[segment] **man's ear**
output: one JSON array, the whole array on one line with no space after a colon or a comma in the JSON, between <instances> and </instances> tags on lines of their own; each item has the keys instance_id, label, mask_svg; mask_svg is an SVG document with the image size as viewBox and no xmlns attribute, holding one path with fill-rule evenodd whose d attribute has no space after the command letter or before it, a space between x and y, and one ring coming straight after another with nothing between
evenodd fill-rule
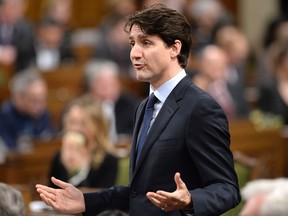
<instances>
[{"instance_id":1,"label":"man's ear","mask_svg":"<svg viewBox=\"0 0 288 216\"><path fill-rule=\"evenodd\" d=\"M182 44L180 40L175 40L174 44L171 46L171 49L170 54L171 58L176 58L179 54L181 50Z\"/></svg>"}]
</instances>

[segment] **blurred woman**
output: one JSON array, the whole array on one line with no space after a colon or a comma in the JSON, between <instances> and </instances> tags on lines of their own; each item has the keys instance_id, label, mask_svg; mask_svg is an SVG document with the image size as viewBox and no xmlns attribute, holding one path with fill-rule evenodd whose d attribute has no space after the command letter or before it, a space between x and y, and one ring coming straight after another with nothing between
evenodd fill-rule
<instances>
[{"instance_id":1,"label":"blurred woman","mask_svg":"<svg viewBox=\"0 0 288 216\"><path fill-rule=\"evenodd\" d=\"M54 176L64 181L67 181L77 187L100 188L105 188L114 185L116 179L118 164L117 158L113 154L113 150L109 135L109 122L105 119L103 115L101 102L86 96L82 96L82 97L75 99L68 107L63 116L63 126L62 147L60 152L56 154L51 164L50 177ZM50 186L56 187L51 181Z\"/></svg>"}]
</instances>

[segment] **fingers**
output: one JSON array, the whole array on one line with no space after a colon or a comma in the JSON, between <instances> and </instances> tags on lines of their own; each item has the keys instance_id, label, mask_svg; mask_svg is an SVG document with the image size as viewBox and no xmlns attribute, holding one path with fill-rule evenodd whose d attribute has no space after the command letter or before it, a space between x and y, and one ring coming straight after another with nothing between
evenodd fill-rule
<instances>
[{"instance_id":1,"label":"fingers","mask_svg":"<svg viewBox=\"0 0 288 216\"><path fill-rule=\"evenodd\" d=\"M40 198L44 201L46 205L51 206L52 206L53 201L47 197L43 194L41 192L40 197Z\"/></svg>"},{"instance_id":2,"label":"fingers","mask_svg":"<svg viewBox=\"0 0 288 216\"><path fill-rule=\"evenodd\" d=\"M50 193L55 193L55 189L44 185L38 184L37 183L36 188L38 192L38 189L49 192Z\"/></svg>"},{"instance_id":3,"label":"fingers","mask_svg":"<svg viewBox=\"0 0 288 216\"><path fill-rule=\"evenodd\" d=\"M186 209L189 204L190 206L191 200L191 196L187 188L185 183L183 181L180 176L180 173L177 172L174 177L174 179L177 189L173 192L169 192L161 190L159 190L156 192L149 192L146 194L148 199L156 206L167 212L176 210L181 209Z\"/></svg>"},{"instance_id":4,"label":"fingers","mask_svg":"<svg viewBox=\"0 0 288 216\"><path fill-rule=\"evenodd\" d=\"M146 194L148 199L151 201L152 201L153 204L161 208L162 206L163 199L158 195L157 194L152 192L149 192Z\"/></svg>"},{"instance_id":5,"label":"fingers","mask_svg":"<svg viewBox=\"0 0 288 216\"><path fill-rule=\"evenodd\" d=\"M162 197L162 196L152 192L148 192L146 195L149 200L156 206L160 208L164 211L168 211L167 212L169 211L168 206L167 202L166 204L165 201L165 197Z\"/></svg>"},{"instance_id":6,"label":"fingers","mask_svg":"<svg viewBox=\"0 0 288 216\"><path fill-rule=\"evenodd\" d=\"M39 193L41 198L43 197L49 199L53 201L55 201L56 197L54 192L51 190L56 190L54 189L50 190L50 188L46 187L49 189L47 190L44 188L39 187L38 189L37 187L37 192Z\"/></svg>"},{"instance_id":7,"label":"fingers","mask_svg":"<svg viewBox=\"0 0 288 216\"><path fill-rule=\"evenodd\" d=\"M177 172L174 177L174 180L176 184L177 188L177 190L182 189L186 189L186 185L183 181L180 176L180 174L181 173Z\"/></svg>"},{"instance_id":8,"label":"fingers","mask_svg":"<svg viewBox=\"0 0 288 216\"><path fill-rule=\"evenodd\" d=\"M63 189L67 188L70 184L55 178L56 177L51 177L51 180L54 184Z\"/></svg>"},{"instance_id":9,"label":"fingers","mask_svg":"<svg viewBox=\"0 0 288 216\"><path fill-rule=\"evenodd\" d=\"M168 212L172 211L177 210L178 202L176 201L177 202L173 201L176 199L172 199L170 198L171 196L168 197L160 195L157 190L157 193L149 192L146 194L149 200L156 206L162 209L163 211ZM166 191L165 193L167 193Z\"/></svg>"}]
</instances>

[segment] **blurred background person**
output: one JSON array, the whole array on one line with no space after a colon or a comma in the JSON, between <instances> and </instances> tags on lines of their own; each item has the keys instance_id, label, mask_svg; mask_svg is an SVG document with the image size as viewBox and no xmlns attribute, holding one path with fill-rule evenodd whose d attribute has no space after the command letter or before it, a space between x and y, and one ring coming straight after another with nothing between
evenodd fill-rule
<instances>
[{"instance_id":1,"label":"blurred background person","mask_svg":"<svg viewBox=\"0 0 288 216\"><path fill-rule=\"evenodd\" d=\"M121 137L131 137L133 132L133 114L139 101L137 97L127 92L122 91L121 86L120 79L120 70L118 66L115 62L106 60L93 60L88 62L85 68L85 74L88 92L93 98L103 100L103 110L107 118L110 119L111 125L110 130L110 134L114 143L117 143Z\"/></svg>"},{"instance_id":2,"label":"blurred background person","mask_svg":"<svg viewBox=\"0 0 288 216\"><path fill-rule=\"evenodd\" d=\"M260 87L260 96L258 105L260 110L264 112L264 113L268 113L281 116L284 124L288 126L288 46L287 44L283 47L278 47L278 53L275 58L273 62L274 62L274 70L271 79L271 85L264 85Z\"/></svg>"},{"instance_id":3,"label":"blurred background person","mask_svg":"<svg viewBox=\"0 0 288 216\"><path fill-rule=\"evenodd\" d=\"M236 113L235 112L236 108L235 103L228 89L228 86L225 78L228 70L228 59L226 54L223 49L217 46L213 45L209 45L204 48L199 54L198 59L198 66L196 72L192 78L194 84L210 94L220 105L223 109L229 119L235 118Z\"/></svg>"},{"instance_id":4,"label":"blurred background person","mask_svg":"<svg viewBox=\"0 0 288 216\"><path fill-rule=\"evenodd\" d=\"M268 23L263 36L263 43L261 48L257 54L256 52L256 58L257 62L255 69L256 75L255 79L255 83L257 88L264 88L273 86L274 84L274 61L279 51L279 47L283 47L287 46L288 40L288 18L284 16L279 16L272 20Z\"/></svg>"},{"instance_id":5,"label":"blurred background person","mask_svg":"<svg viewBox=\"0 0 288 216\"><path fill-rule=\"evenodd\" d=\"M47 17L47 18L43 20L38 25L35 37L34 46L35 53L34 54L34 63L37 68L41 71L47 71L52 70L58 68L61 64L65 62L74 61L73 51L69 40L64 39L65 30L62 24L56 20Z\"/></svg>"},{"instance_id":6,"label":"blurred background person","mask_svg":"<svg viewBox=\"0 0 288 216\"><path fill-rule=\"evenodd\" d=\"M33 69L27 69L26 71L16 74L12 79L10 85L11 98L0 106L0 137L4 142L9 150L17 150L24 151L27 146L29 151L29 146L33 140L42 139L50 139L53 135L53 129L51 125L51 120L49 111L47 109L47 88L45 80L41 77L39 73Z\"/></svg>"},{"instance_id":7,"label":"blurred background person","mask_svg":"<svg viewBox=\"0 0 288 216\"><path fill-rule=\"evenodd\" d=\"M228 69L225 78L227 83L228 89L234 101L235 105L235 113L238 118L242 117L243 118L248 116L250 108L248 104L247 100L245 96L245 90L248 84L246 82L247 75L248 63L247 64L250 49L248 41L244 34L234 25L227 25L219 28L215 34L215 43L225 51L228 59ZM255 97L254 101L258 100Z\"/></svg>"},{"instance_id":8,"label":"blurred background person","mask_svg":"<svg viewBox=\"0 0 288 216\"><path fill-rule=\"evenodd\" d=\"M207 45L212 44L214 41L215 32L219 26L230 23L234 22L233 18L230 15L226 10L220 1L216 0L194 0L189 3L188 9L188 14L191 19L192 31L192 38L194 42L194 46L192 51L192 55L196 53L200 50Z\"/></svg>"},{"instance_id":9,"label":"blurred background person","mask_svg":"<svg viewBox=\"0 0 288 216\"><path fill-rule=\"evenodd\" d=\"M288 215L288 208L287 204L288 196L288 180L285 178L275 178L273 179L260 179L251 181L247 183L241 191L242 196L245 201L245 205L244 205L242 210L239 214L239 216L284 216Z\"/></svg>"},{"instance_id":10,"label":"blurred background person","mask_svg":"<svg viewBox=\"0 0 288 216\"><path fill-rule=\"evenodd\" d=\"M56 154L51 163L51 167L49 175L71 183L75 186L81 188L105 188L114 185L116 180L118 168L118 160L114 155L114 149L109 136L109 122L105 117L102 110L102 103L98 100L93 99L86 95L74 100L70 103L65 111L63 118L63 134L61 151ZM50 186L56 187L51 181L50 177Z\"/></svg>"},{"instance_id":11,"label":"blurred background person","mask_svg":"<svg viewBox=\"0 0 288 216\"><path fill-rule=\"evenodd\" d=\"M25 216L25 205L21 192L19 191L15 188L9 185L0 182L0 215L3 216Z\"/></svg>"},{"instance_id":12,"label":"blurred background person","mask_svg":"<svg viewBox=\"0 0 288 216\"><path fill-rule=\"evenodd\" d=\"M32 24L27 21L24 17L25 7L25 0L1 0L0 3L0 63L9 65L13 65L16 72L24 69L29 66L33 53L33 28Z\"/></svg>"},{"instance_id":13,"label":"blurred background person","mask_svg":"<svg viewBox=\"0 0 288 216\"><path fill-rule=\"evenodd\" d=\"M44 19L50 19L54 20L65 28L69 28L69 23L71 19L72 13L72 0L43 0L42 3L42 13L41 18Z\"/></svg>"},{"instance_id":14,"label":"blurred background person","mask_svg":"<svg viewBox=\"0 0 288 216\"><path fill-rule=\"evenodd\" d=\"M110 60L116 62L119 66L119 71L122 75L130 77L134 77L132 66L130 59L130 46L127 39L127 35L124 30L125 20L125 16L120 14L109 15L109 18L104 21L97 29L97 39L94 53L93 58L100 59L105 59Z\"/></svg>"}]
</instances>

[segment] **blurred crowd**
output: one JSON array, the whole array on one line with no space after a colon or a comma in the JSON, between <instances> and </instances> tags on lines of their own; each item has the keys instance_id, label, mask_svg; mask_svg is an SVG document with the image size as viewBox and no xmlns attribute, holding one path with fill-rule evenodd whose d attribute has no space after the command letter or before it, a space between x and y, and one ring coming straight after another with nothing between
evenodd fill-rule
<instances>
[{"instance_id":1,"label":"blurred crowd","mask_svg":"<svg viewBox=\"0 0 288 216\"><path fill-rule=\"evenodd\" d=\"M263 37L263 45L259 51L252 50L246 35L239 26L236 19L219 0L108 0L109 12L102 20L101 24L91 29L92 34L85 33L80 37L81 30L70 28L69 24L72 14L73 0L44 0L42 16L38 23L33 23L25 18L26 0L0 0L0 65L8 65L13 67L13 77L9 80L10 98L6 101L1 101L0 114L0 152L19 151L28 151L31 139L48 139L61 136L62 147L53 160L50 174L80 187L107 187L114 184L117 170L116 158L112 146L124 137L130 139L133 131L133 111L141 98L130 92L124 92L121 87L120 77L135 79L129 55L130 48L127 35L123 30L126 16L136 10L157 3L163 3L185 14L191 24L193 46L186 71L196 85L211 94L222 107L230 120L241 118L249 118L255 109L281 119L281 125L288 125L288 18L280 15L267 24L267 29ZM83 62L83 80L85 87L82 95L74 99L63 108L59 125L53 126L47 104L48 88L42 73L55 70L64 64L75 64L77 60L76 46L79 40L89 43L91 52L88 59ZM99 180L99 176L104 176L107 169L111 170L111 175Z\"/></svg>"}]
</instances>

